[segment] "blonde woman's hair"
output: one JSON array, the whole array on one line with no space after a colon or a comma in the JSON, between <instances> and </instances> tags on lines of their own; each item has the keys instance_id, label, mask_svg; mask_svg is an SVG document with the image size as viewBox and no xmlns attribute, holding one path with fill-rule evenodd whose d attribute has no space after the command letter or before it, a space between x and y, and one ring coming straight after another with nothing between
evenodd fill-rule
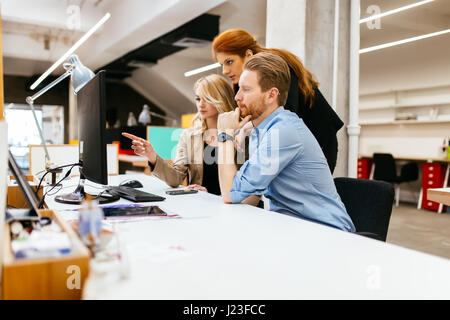
<instances>
[{"instance_id":1,"label":"blonde woman's hair","mask_svg":"<svg viewBox=\"0 0 450 320\"><path fill-rule=\"evenodd\" d=\"M216 107L218 114L235 110L237 105L234 99L234 94L233 89L229 82L222 76L216 74L212 74L207 76L203 77L195 82L194 89L202 99ZM201 128L203 132L207 129L205 121L201 119L200 114L197 112L190 125L195 128Z\"/></svg>"}]
</instances>

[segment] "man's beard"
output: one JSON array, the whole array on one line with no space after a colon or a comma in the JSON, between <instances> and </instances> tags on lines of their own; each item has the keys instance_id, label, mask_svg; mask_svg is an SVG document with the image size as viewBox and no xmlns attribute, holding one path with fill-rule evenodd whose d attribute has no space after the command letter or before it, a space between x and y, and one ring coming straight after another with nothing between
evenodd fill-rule
<instances>
[{"instance_id":1,"label":"man's beard","mask_svg":"<svg viewBox=\"0 0 450 320\"><path fill-rule=\"evenodd\" d=\"M241 118L245 118L246 116L251 115L253 120L258 118L262 115L266 108L263 104L263 99L260 99L259 101L252 103L248 105L242 103L238 103L238 105L240 109L240 114Z\"/></svg>"}]
</instances>

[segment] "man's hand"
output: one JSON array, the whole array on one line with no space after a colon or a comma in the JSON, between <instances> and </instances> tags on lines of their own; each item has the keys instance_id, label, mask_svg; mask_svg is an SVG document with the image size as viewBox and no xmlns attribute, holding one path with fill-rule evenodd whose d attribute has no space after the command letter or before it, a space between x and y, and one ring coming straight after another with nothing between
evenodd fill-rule
<instances>
[{"instance_id":1,"label":"man's hand","mask_svg":"<svg viewBox=\"0 0 450 320\"><path fill-rule=\"evenodd\" d=\"M241 109L237 108L233 111L232 111L220 114L218 118L218 131L221 132L231 131L235 132L237 130L241 128L251 119L251 115L246 116L241 122L240 119L240 110Z\"/></svg>"},{"instance_id":2,"label":"man's hand","mask_svg":"<svg viewBox=\"0 0 450 320\"><path fill-rule=\"evenodd\" d=\"M156 158L157 154L150 142L146 140L128 133L122 133L122 135L132 140L132 147L131 147L137 155L146 157L153 166L156 162Z\"/></svg>"},{"instance_id":3,"label":"man's hand","mask_svg":"<svg viewBox=\"0 0 450 320\"><path fill-rule=\"evenodd\" d=\"M246 137L250 135L251 130L253 129L253 125L251 121L249 120L248 119L246 123L243 122L248 118L246 117L242 122L241 120L241 124L244 123L243 125L240 129L238 133L235 137L235 142L234 140L236 150L239 152L244 152L245 150L245 141Z\"/></svg>"}]
</instances>

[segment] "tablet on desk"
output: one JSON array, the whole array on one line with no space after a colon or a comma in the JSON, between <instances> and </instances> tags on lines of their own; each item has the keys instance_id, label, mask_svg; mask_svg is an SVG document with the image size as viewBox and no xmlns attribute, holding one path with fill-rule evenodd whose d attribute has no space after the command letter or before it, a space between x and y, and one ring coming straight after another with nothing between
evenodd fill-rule
<instances>
[{"instance_id":1,"label":"tablet on desk","mask_svg":"<svg viewBox=\"0 0 450 320\"><path fill-rule=\"evenodd\" d=\"M167 213L157 206L140 206L138 207L109 207L103 208L104 215L106 218L117 217L138 217L161 216L167 216Z\"/></svg>"}]
</instances>

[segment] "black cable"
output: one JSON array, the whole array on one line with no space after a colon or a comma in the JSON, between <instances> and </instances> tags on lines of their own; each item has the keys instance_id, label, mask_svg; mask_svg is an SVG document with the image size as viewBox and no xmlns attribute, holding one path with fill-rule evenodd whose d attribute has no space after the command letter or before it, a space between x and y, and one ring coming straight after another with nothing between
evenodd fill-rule
<instances>
[{"instance_id":1,"label":"black cable","mask_svg":"<svg viewBox=\"0 0 450 320\"><path fill-rule=\"evenodd\" d=\"M58 189L52 193L47 193L47 195L52 196L56 194L62 190L62 186L60 186L59 189Z\"/></svg>"},{"instance_id":2,"label":"black cable","mask_svg":"<svg viewBox=\"0 0 450 320\"><path fill-rule=\"evenodd\" d=\"M52 169L47 171L41 178L38 186L35 192L36 197L37 196L40 188L44 179L47 174L59 169L60 169L72 166L81 165L81 163L75 163L77 164L72 164L60 166L61 167L52 168Z\"/></svg>"},{"instance_id":3,"label":"black cable","mask_svg":"<svg viewBox=\"0 0 450 320\"><path fill-rule=\"evenodd\" d=\"M102 195L103 194L109 190L105 189L102 191L94 197L93 196L93 200L100 198Z\"/></svg>"},{"instance_id":4,"label":"black cable","mask_svg":"<svg viewBox=\"0 0 450 320\"><path fill-rule=\"evenodd\" d=\"M66 172L65 176L56 183L50 190L46 191L41 200L38 206L38 208L41 208L44 202L45 196L50 192L63 181L67 178L68 178L70 174L72 169L76 166L80 164L78 162L77 164L73 164L70 169Z\"/></svg>"}]
</instances>

